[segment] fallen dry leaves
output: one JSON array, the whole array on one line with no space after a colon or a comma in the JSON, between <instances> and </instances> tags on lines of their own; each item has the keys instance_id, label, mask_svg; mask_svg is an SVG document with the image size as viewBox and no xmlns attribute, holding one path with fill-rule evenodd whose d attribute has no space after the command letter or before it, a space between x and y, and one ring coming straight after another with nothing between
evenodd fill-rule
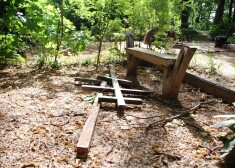
<instances>
[{"instance_id":1,"label":"fallen dry leaves","mask_svg":"<svg viewBox=\"0 0 235 168\"><path fill-rule=\"evenodd\" d=\"M73 82L76 76L96 77L96 75L108 73L105 67L97 73L93 70L96 68L91 67L73 68L67 68L65 67L54 72L42 71L36 71L30 68L22 69L17 69L11 68L1 71L0 86L0 128L1 132L0 141L0 167L20 167L24 168L33 167L61 167L65 168L80 167L108 167L210 167L218 167L219 157L219 148L222 144L215 138L219 132L210 128L210 125L220 120L212 118L213 115L221 114L229 114L234 110L232 107L222 103L215 99L187 85L183 85L179 99L179 103L172 102L165 100L160 97L161 89L161 74L154 68L141 68L139 72L139 80L142 86L149 90L155 91L153 95L144 99L143 105L129 105L126 110L124 118L118 118L116 114L115 104L110 104L102 103L101 109L89 154L87 160L76 159L76 146L82 127L92 108L92 104L84 101L85 96L93 95L93 93L83 91ZM164 127L154 127L147 131L144 128L149 124L162 119L173 116L197 105L202 99L208 101L213 100L214 104L205 105L197 110L196 113L188 117L173 120ZM119 66L117 69L119 78L124 78L125 72L125 68ZM202 128L207 131L205 133L186 122L192 123L198 127ZM152 75L150 79L146 78L146 72Z\"/></svg>"}]
</instances>

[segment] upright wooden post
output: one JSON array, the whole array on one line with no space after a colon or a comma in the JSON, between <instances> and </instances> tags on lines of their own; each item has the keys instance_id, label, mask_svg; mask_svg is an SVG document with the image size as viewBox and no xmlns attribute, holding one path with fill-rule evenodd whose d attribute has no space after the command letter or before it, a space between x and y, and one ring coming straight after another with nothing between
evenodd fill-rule
<instances>
[{"instance_id":1,"label":"upright wooden post","mask_svg":"<svg viewBox=\"0 0 235 168\"><path fill-rule=\"evenodd\" d=\"M139 59L130 55L128 55L127 62L128 66L127 64L127 73L126 78L132 81L135 85L139 85L139 83L137 79L137 70L139 63ZM132 32L128 31L126 34L126 47L129 48L133 48L134 46L134 34Z\"/></svg>"},{"instance_id":2,"label":"upright wooden post","mask_svg":"<svg viewBox=\"0 0 235 168\"><path fill-rule=\"evenodd\" d=\"M126 32L126 48L133 48L134 46L134 35L131 31L127 31L129 32Z\"/></svg>"},{"instance_id":3,"label":"upright wooden post","mask_svg":"<svg viewBox=\"0 0 235 168\"><path fill-rule=\"evenodd\" d=\"M163 92L163 96L169 99L177 99L178 97L179 92L180 88L182 82L186 71L191 60L193 56L196 51L196 48L192 48L185 46L183 47L182 47L179 54L175 64L173 70L168 69L164 69Z\"/></svg>"}]
</instances>

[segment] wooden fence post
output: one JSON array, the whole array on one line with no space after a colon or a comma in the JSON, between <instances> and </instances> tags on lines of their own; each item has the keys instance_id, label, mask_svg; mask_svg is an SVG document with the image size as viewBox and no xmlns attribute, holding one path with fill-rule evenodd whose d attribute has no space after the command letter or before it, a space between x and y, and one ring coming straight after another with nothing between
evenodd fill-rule
<instances>
[{"instance_id":1,"label":"wooden fence post","mask_svg":"<svg viewBox=\"0 0 235 168\"><path fill-rule=\"evenodd\" d=\"M137 79L137 70L139 63L139 59L130 55L128 55L127 62L128 66L127 64L127 73L126 78L132 81L134 85L139 85L139 83ZM126 47L129 48L133 48L134 46L134 34L132 32L128 31L126 34Z\"/></svg>"}]
</instances>

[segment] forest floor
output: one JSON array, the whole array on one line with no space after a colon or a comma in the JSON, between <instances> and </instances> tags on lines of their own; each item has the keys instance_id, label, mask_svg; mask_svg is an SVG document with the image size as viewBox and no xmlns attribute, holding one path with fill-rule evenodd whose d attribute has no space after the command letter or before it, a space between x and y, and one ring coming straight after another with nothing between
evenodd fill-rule
<instances>
[{"instance_id":1,"label":"forest floor","mask_svg":"<svg viewBox=\"0 0 235 168\"><path fill-rule=\"evenodd\" d=\"M85 168L108 167L120 168L129 167L150 168L155 167L168 168L183 167L195 168L206 167L210 168L217 167L226 167L222 162L220 158L222 143L217 139L217 135L227 131L226 129L212 129L211 125L223 121L218 118L213 118L214 115L227 114L231 114L235 112L235 107L224 103L210 95L208 95L188 85L183 84L180 90L179 101L169 101L161 98L162 79L162 74L155 67L141 67L138 71L138 78L142 87L155 93L153 95L143 98L143 105L128 105L123 118L117 117L117 111L114 104L102 103L90 151L86 160L76 158L76 147L83 125L92 109L92 104L85 101L86 97L91 95L95 95L95 92L81 90L80 86L73 81L76 76L92 78L109 73L107 64L102 64L96 73L95 67L91 65L85 66L80 66L62 67L56 70L40 70L28 67L21 68L11 67L6 68L0 72L0 167L4 168L9 167L20 167L24 168L29 167L51 167L60 168L80 167ZM183 117L179 119L175 119L163 126L162 124L155 124L147 130L149 124L187 111L196 106L202 102L208 102L199 107L195 112L188 117ZM116 64L115 67L118 78L124 78L126 71L126 64ZM199 70L193 72L201 72L206 78L208 75L207 71ZM225 83L229 78L225 77Z\"/></svg>"}]
</instances>

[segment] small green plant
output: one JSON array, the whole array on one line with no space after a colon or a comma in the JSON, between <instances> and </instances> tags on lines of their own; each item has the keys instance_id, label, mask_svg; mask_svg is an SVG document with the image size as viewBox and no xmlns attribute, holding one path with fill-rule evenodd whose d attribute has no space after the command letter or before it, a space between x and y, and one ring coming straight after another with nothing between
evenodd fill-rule
<instances>
[{"instance_id":1,"label":"small green plant","mask_svg":"<svg viewBox=\"0 0 235 168\"><path fill-rule=\"evenodd\" d=\"M95 100L98 95L98 93L95 93L95 95L90 95L85 98L84 97L84 101L91 103L94 103Z\"/></svg>"},{"instance_id":2,"label":"small green plant","mask_svg":"<svg viewBox=\"0 0 235 168\"><path fill-rule=\"evenodd\" d=\"M91 65L95 62L94 61L91 57L87 57L83 59L82 64L87 65Z\"/></svg>"},{"instance_id":3,"label":"small green plant","mask_svg":"<svg viewBox=\"0 0 235 168\"><path fill-rule=\"evenodd\" d=\"M208 61L208 65L209 73L215 73L216 71L216 70L220 69L221 64L217 63L213 58L212 54L211 53L207 53Z\"/></svg>"},{"instance_id":4,"label":"small green plant","mask_svg":"<svg viewBox=\"0 0 235 168\"><path fill-rule=\"evenodd\" d=\"M212 27L209 33L211 37L212 40L214 40L216 36L220 35L224 36L228 36L228 32L227 27L228 27L228 23L220 23L222 24L212 26Z\"/></svg>"},{"instance_id":5,"label":"small green plant","mask_svg":"<svg viewBox=\"0 0 235 168\"><path fill-rule=\"evenodd\" d=\"M51 68L56 68L60 67L61 64L60 64L58 60L54 61L50 61L49 64Z\"/></svg>"},{"instance_id":6,"label":"small green plant","mask_svg":"<svg viewBox=\"0 0 235 168\"><path fill-rule=\"evenodd\" d=\"M37 64L39 68L42 68L46 63L47 59L47 55L43 53L39 53L37 59Z\"/></svg>"},{"instance_id":7,"label":"small green plant","mask_svg":"<svg viewBox=\"0 0 235 168\"><path fill-rule=\"evenodd\" d=\"M229 154L233 156L231 157L235 157L235 115L218 115L213 117L220 118L224 118L228 119L222 122L211 126L213 128L218 128L225 127L229 128L229 131L226 133L222 135L223 134L218 135L219 140L223 142L224 145L222 149L226 150L226 152L220 157L222 158L226 157ZM235 107L235 103L233 103L234 105Z\"/></svg>"},{"instance_id":8,"label":"small green plant","mask_svg":"<svg viewBox=\"0 0 235 168\"><path fill-rule=\"evenodd\" d=\"M197 66L197 55L194 55L192 59L192 62L193 66Z\"/></svg>"},{"instance_id":9,"label":"small green plant","mask_svg":"<svg viewBox=\"0 0 235 168\"><path fill-rule=\"evenodd\" d=\"M235 44L235 37L229 37L228 39L228 43L229 42L233 44Z\"/></svg>"}]
</instances>

